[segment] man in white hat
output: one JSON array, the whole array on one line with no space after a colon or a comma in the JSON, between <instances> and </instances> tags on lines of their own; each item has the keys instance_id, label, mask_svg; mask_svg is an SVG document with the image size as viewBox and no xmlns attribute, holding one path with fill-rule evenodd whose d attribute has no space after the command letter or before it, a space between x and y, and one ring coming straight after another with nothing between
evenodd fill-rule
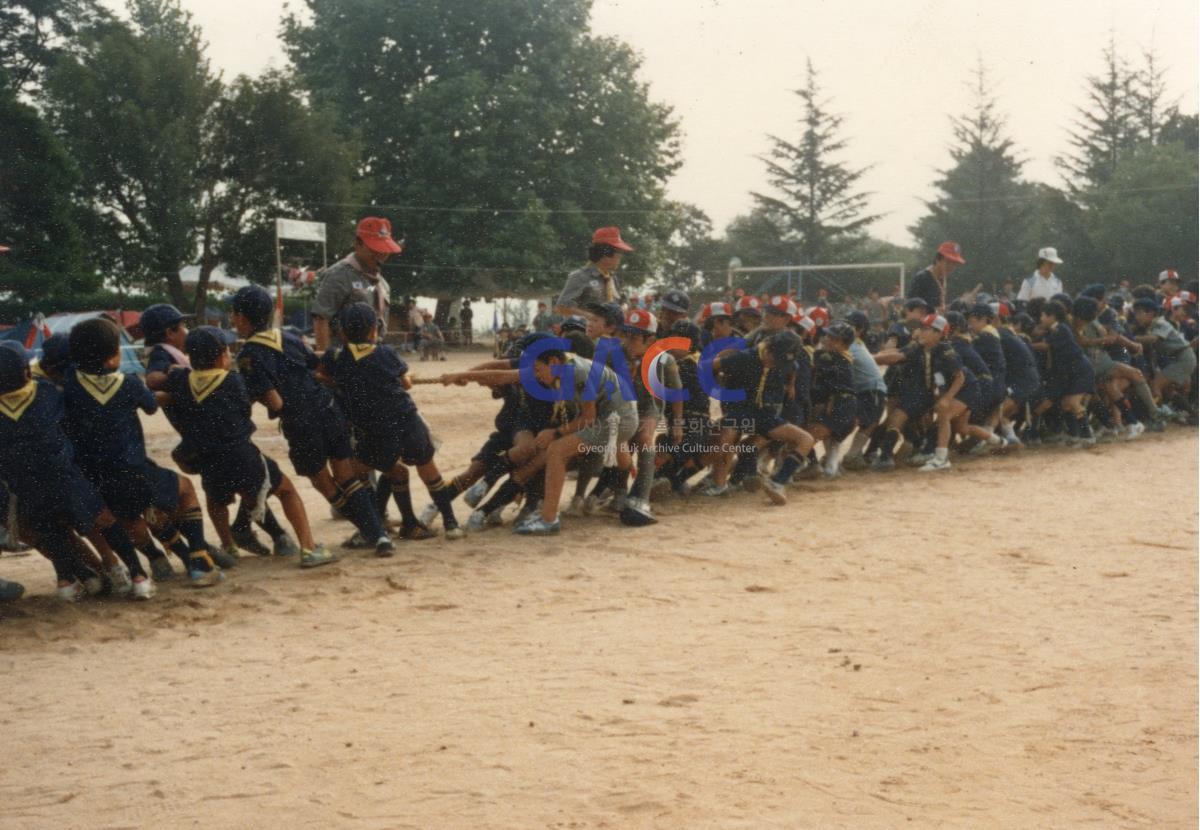
<instances>
[{"instance_id":1,"label":"man in white hat","mask_svg":"<svg viewBox=\"0 0 1200 830\"><path fill-rule=\"evenodd\" d=\"M1024 280L1017 296L1017 300L1024 301L1039 297L1047 299L1064 292L1062 281L1053 274L1054 266L1063 262L1058 256L1056 248L1050 247L1044 247L1038 252L1035 272L1029 277Z\"/></svg>"}]
</instances>

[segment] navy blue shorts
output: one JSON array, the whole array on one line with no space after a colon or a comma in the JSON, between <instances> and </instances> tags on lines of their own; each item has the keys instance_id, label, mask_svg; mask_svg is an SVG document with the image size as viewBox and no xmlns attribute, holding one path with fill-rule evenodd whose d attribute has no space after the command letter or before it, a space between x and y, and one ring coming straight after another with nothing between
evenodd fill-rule
<instances>
[{"instance_id":1,"label":"navy blue shorts","mask_svg":"<svg viewBox=\"0 0 1200 830\"><path fill-rule=\"evenodd\" d=\"M207 498L215 504L228 505L238 496L256 500L265 480L269 477L271 493L275 491L282 481L283 475L277 463L272 459L265 457L252 442L247 441L225 449L219 454L200 456L199 463L202 485Z\"/></svg>"},{"instance_id":2,"label":"navy blue shorts","mask_svg":"<svg viewBox=\"0 0 1200 830\"><path fill-rule=\"evenodd\" d=\"M830 400L826 405L819 407L816 413L816 422L828 430L834 440L840 441L846 438L855 428L858 408L858 402L855 396L849 395L843 395Z\"/></svg>"},{"instance_id":3,"label":"navy blue shorts","mask_svg":"<svg viewBox=\"0 0 1200 830\"><path fill-rule=\"evenodd\" d=\"M126 521L134 521L143 516L148 508L152 508L168 514L176 511L179 503L179 479L176 473L159 467L148 459L140 467L114 470L102 470L88 476L107 506L117 518Z\"/></svg>"},{"instance_id":4,"label":"navy blue shorts","mask_svg":"<svg viewBox=\"0 0 1200 830\"><path fill-rule=\"evenodd\" d=\"M1027 376L1021 377L1011 377L1007 379L1010 384L1006 395L1019 405L1035 400L1039 395L1041 387L1038 377L1032 373Z\"/></svg>"},{"instance_id":5,"label":"navy blue shorts","mask_svg":"<svg viewBox=\"0 0 1200 830\"><path fill-rule=\"evenodd\" d=\"M409 466L419 466L429 463L434 457L435 449L427 427L419 415L414 415L397 425L396 429L388 434L370 435L356 430L355 457L364 465L381 472L388 472L399 462Z\"/></svg>"},{"instance_id":6,"label":"navy blue shorts","mask_svg":"<svg viewBox=\"0 0 1200 830\"><path fill-rule=\"evenodd\" d=\"M722 429L734 429L743 434L768 436L770 432L779 427L787 424L782 415L766 408L734 404L726 406L721 423Z\"/></svg>"},{"instance_id":7,"label":"navy blue shorts","mask_svg":"<svg viewBox=\"0 0 1200 830\"><path fill-rule=\"evenodd\" d=\"M491 463L496 457L505 453L513 447L513 432L506 433L499 431L493 431L477 453L470 460L486 463Z\"/></svg>"},{"instance_id":8,"label":"navy blue shorts","mask_svg":"<svg viewBox=\"0 0 1200 830\"><path fill-rule=\"evenodd\" d=\"M785 404L782 414L786 421L797 426L802 426L806 424L810 417L811 406L808 402L798 401L792 401Z\"/></svg>"},{"instance_id":9,"label":"navy blue shorts","mask_svg":"<svg viewBox=\"0 0 1200 830\"><path fill-rule=\"evenodd\" d=\"M861 429L868 430L877 426L883 414L886 402L885 393L877 391L856 393L855 398L857 403L856 412L856 419Z\"/></svg>"},{"instance_id":10,"label":"navy blue shorts","mask_svg":"<svg viewBox=\"0 0 1200 830\"><path fill-rule=\"evenodd\" d=\"M976 383L965 383L956 395L955 399L961 402L973 413L979 412L982 408L980 384Z\"/></svg>"},{"instance_id":11,"label":"navy blue shorts","mask_svg":"<svg viewBox=\"0 0 1200 830\"><path fill-rule=\"evenodd\" d=\"M15 492L19 521L40 534L64 524L81 534L86 534L94 528L97 518L106 506L98 491L83 475L79 469L73 465L43 471L42 486L28 491Z\"/></svg>"},{"instance_id":12,"label":"navy blue shorts","mask_svg":"<svg viewBox=\"0 0 1200 830\"><path fill-rule=\"evenodd\" d=\"M932 408L934 401L932 393L923 386L915 387L905 384L900 384L898 407L912 420L918 419L925 414Z\"/></svg>"},{"instance_id":13,"label":"navy blue shorts","mask_svg":"<svg viewBox=\"0 0 1200 830\"><path fill-rule=\"evenodd\" d=\"M283 434L288 443L290 460L297 475L308 477L318 474L330 460L350 459L353 455L349 425L339 408L328 406L322 408L310 418L285 420L282 425Z\"/></svg>"}]
</instances>

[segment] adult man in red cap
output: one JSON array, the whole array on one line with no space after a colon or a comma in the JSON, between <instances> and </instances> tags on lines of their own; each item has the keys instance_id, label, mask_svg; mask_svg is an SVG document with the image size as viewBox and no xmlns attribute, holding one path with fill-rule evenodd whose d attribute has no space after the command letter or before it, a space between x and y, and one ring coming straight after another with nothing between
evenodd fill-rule
<instances>
[{"instance_id":1,"label":"adult man in red cap","mask_svg":"<svg viewBox=\"0 0 1200 830\"><path fill-rule=\"evenodd\" d=\"M933 264L915 274L909 288L908 298L919 298L925 301L930 310L944 311L947 297L946 281L951 272L965 263L960 246L956 242L948 241L942 243L937 250Z\"/></svg>"},{"instance_id":2,"label":"adult man in red cap","mask_svg":"<svg viewBox=\"0 0 1200 830\"><path fill-rule=\"evenodd\" d=\"M357 227L353 253L327 268L321 273L319 286L311 311L313 319L317 353L323 353L329 346L339 312L344 308L355 303L365 303L375 308L378 318L378 332L380 339L386 332L390 299L390 287L380 273L381 266L391 255L402 253L403 247L394 240L390 223L386 218L368 217L361 220Z\"/></svg>"},{"instance_id":3,"label":"adult man in red cap","mask_svg":"<svg viewBox=\"0 0 1200 830\"><path fill-rule=\"evenodd\" d=\"M624 252L629 252L634 249L621 239L619 227L602 227L595 231L588 252L588 264L570 274L556 303L555 312L564 316L582 315L584 307L592 303L620 302L622 298L620 287L615 273Z\"/></svg>"}]
</instances>

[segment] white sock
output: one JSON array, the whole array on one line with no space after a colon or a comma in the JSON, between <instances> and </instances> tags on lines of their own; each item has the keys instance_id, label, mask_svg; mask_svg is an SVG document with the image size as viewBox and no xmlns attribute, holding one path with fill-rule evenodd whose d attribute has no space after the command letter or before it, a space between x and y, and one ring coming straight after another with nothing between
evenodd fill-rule
<instances>
[{"instance_id":1,"label":"white sock","mask_svg":"<svg viewBox=\"0 0 1200 830\"><path fill-rule=\"evenodd\" d=\"M858 430L854 435L851 440L848 456L858 456L862 454L864 448L869 440L869 436Z\"/></svg>"},{"instance_id":2,"label":"white sock","mask_svg":"<svg viewBox=\"0 0 1200 830\"><path fill-rule=\"evenodd\" d=\"M948 460L948 448L943 447L939 447L935 449L934 458L939 461L944 461Z\"/></svg>"},{"instance_id":3,"label":"white sock","mask_svg":"<svg viewBox=\"0 0 1200 830\"><path fill-rule=\"evenodd\" d=\"M988 436L987 443L993 446L1003 443L1003 439L1002 439L994 433L993 433Z\"/></svg>"},{"instance_id":4,"label":"white sock","mask_svg":"<svg viewBox=\"0 0 1200 830\"><path fill-rule=\"evenodd\" d=\"M1011 423L1002 426L1002 431L1005 438L1011 441L1016 441L1017 437Z\"/></svg>"}]
</instances>

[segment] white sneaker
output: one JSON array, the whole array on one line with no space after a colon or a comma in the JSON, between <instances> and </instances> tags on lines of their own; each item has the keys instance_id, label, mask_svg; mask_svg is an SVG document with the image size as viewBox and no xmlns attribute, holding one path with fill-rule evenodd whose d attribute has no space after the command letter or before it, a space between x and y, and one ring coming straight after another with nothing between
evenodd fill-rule
<instances>
[{"instance_id":1,"label":"white sneaker","mask_svg":"<svg viewBox=\"0 0 1200 830\"><path fill-rule=\"evenodd\" d=\"M771 502L776 505L783 505L787 503L787 497L785 485L777 482L772 478L763 478L763 485L764 491Z\"/></svg>"},{"instance_id":2,"label":"white sneaker","mask_svg":"<svg viewBox=\"0 0 1200 830\"><path fill-rule=\"evenodd\" d=\"M927 463L934 458L933 454L917 452L909 456L907 463L911 466L919 467Z\"/></svg>"},{"instance_id":3,"label":"white sneaker","mask_svg":"<svg viewBox=\"0 0 1200 830\"><path fill-rule=\"evenodd\" d=\"M570 505L563 511L565 515L577 517L587 515L585 511L585 498L581 496L573 496Z\"/></svg>"},{"instance_id":4,"label":"white sneaker","mask_svg":"<svg viewBox=\"0 0 1200 830\"><path fill-rule=\"evenodd\" d=\"M148 577L132 583L132 598L136 600L148 600L154 597L156 593L156 588L154 582Z\"/></svg>"},{"instance_id":5,"label":"white sneaker","mask_svg":"<svg viewBox=\"0 0 1200 830\"><path fill-rule=\"evenodd\" d=\"M487 520L488 516L484 514L481 510L474 510L468 518L465 524L465 528L468 533L475 533L483 530L488 524Z\"/></svg>"},{"instance_id":6,"label":"white sneaker","mask_svg":"<svg viewBox=\"0 0 1200 830\"><path fill-rule=\"evenodd\" d=\"M1132 423L1127 426L1123 435L1124 439L1128 441L1138 439L1145 431L1145 425L1139 422L1137 423Z\"/></svg>"},{"instance_id":7,"label":"white sneaker","mask_svg":"<svg viewBox=\"0 0 1200 830\"><path fill-rule=\"evenodd\" d=\"M428 527L440 514L440 510L436 504L431 502L424 507L418 516L418 521L422 524Z\"/></svg>"},{"instance_id":8,"label":"white sneaker","mask_svg":"<svg viewBox=\"0 0 1200 830\"><path fill-rule=\"evenodd\" d=\"M84 586L77 580L65 586L59 586L56 590L56 596L59 600L70 603L75 603L84 597L85 593Z\"/></svg>"},{"instance_id":9,"label":"white sneaker","mask_svg":"<svg viewBox=\"0 0 1200 830\"><path fill-rule=\"evenodd\" d=\"M102 578L98 575L94 575L84 580L82 585L87 595L92 596L96 596L102 593L104 589L104 583Z\"/></svg>"},{"instance_id":10,"label":"white sneaker","mask_svg":"<svg viewBox=\"0 0 1200 830\"><path fill-rule=\"evenodd\" d=\"M486 495L490 488L485 479L481 479L474 484L464 493L463 498L464 502L472 508L476 508Z\"/></svg>"},{"instance_id":11,"label":"white sneaker","mask_svg":"<svg viewBox=\"0 0 1200 830\"><path fill-rule=\"evenodd\" d=\"M122 563L117 563L108 569L107 573L111 586L113 596L127 596L131 594L133 587L128 571Z\"/></svg>"},{"instance_id":12,"label":"white sneaker","mask_svg":"<svg viewBox=\"0 0 1200 830\"><path fill-rule=\"evenodd\" d=\"M922 472L927 472L945 470L951 468L950 458L940 459L934 456L918 470Z\"/></svg>"}]
</instances>

